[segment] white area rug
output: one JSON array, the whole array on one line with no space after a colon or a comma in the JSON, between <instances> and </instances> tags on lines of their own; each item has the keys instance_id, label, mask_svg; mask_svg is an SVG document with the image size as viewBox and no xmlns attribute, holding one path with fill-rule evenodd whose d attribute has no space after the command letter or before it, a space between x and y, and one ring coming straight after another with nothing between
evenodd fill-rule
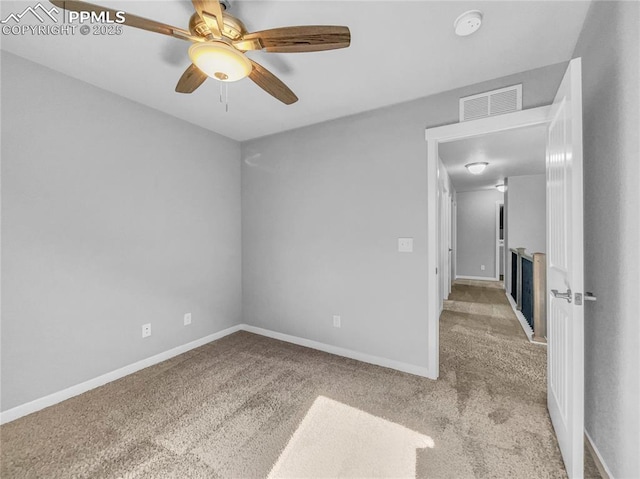
<instances>
[{"instance_id":1,"label":"white area rug","mask_svg":"<svg viewBox=\"0 0 640 479\"><path fill-rule=\"evenodd\" d=\"M414 478L416 471L416 448L434 447L433 439L402 426L325 397L319 396L315 401L269 474L269 479L299 478Z\"/></svg>"}]
</instances>

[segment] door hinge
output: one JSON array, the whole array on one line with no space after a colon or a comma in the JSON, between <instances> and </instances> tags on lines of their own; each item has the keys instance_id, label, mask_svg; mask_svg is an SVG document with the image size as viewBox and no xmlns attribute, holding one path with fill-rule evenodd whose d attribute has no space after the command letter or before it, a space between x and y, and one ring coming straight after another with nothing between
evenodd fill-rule
<instances>
[{"instance_id":1,"label":"door hinge","mask_svg":"<svg viewBox=\"0 0 640 479\"><path fill-rule=\"evenodd\" d=\"M438 268L436 266L435 272L437 276L438 273Z\"/></svg>"}]
</instances>

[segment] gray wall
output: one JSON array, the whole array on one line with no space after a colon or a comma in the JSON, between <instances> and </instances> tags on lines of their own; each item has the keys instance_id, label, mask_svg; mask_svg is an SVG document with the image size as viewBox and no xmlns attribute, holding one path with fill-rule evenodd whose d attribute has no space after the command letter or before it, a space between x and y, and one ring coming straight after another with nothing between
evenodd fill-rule
<instances>
[{"instance_id":1,"label":"gray wall","mask_svg":"<svg viewBox=\"0 0 640 479\"><path fill-rule=\"evenodd\" d=\"M509 248L525 247L529 254L537 252L546 253L546 180L545 175L528 175L526 176L516 176L508 178L508 189L505 194L508 202L507 221ZM539 160L544 163L544 157Z\"/></svg>"},{"instance_id":2,"label":"gray wall","mask_svg":"<svg viewBox=\"0 0 640 479\"><path fill-rule=\"evenodd\" d=\"M456 272L457 276L469 276L489 278L496 278L496 202L503 202L503 194L495 189L465 192L457 192L457 217ZM485 265L485 270L481 271L481 265Z\"/></svg>"},{"instance_id":3,"label":"gray wall","mask_svg":"<svg viewBox=\"0 0 640 479\"><path fill-rule=\"evenodd\" d=\"M565 68L564 63L386 108L243 143L242 151L243 163L243 314L246 323L427 368L426 239L426 155L425 128L457 122L459 97L524 82L524 109L551 103ZM397 253L397 237L413 237L415 250L412 254ZM342 329L332 328L333 314L342 315Z\"/></svg>"},{"instance_id":4,"label":"gray wall","mask_svg":"<svg viewBox=\"0 0 640 479\"><path fill-rule=\"evenodd\" d=\"M240 146L235 142L3 52L2 58L2 411L33 400L241 322ZM152 322L152 337L141 339L141 324ZM183 327L183 313L192 312L193 325Z\"/></svg>"},{"instance_id":5,"label":"gray wall","mask_svg":"<svg viewBox=\"0 0 640 479\"><path fill-rule=\"evenodd\" d=\"M524 247L529 255L537 252L546 253L546 176L538 175L512 176L507 179L508 188L505 194L506 231L506 266L505 283L507 290L511 292L511 254L510 249ZM541 163L545 161L544 157L540 159Z\"/></svg>"},{"instance_id":6,"label":"gray wall","mask_svg":"<svg viewBox=\"0 0 640 479\"><path fill-rule=\"evenodd\" d=\"M593 2L575 51L574 57L582 57L583 78L584 179L585 289L597 294L598 302L585 304L585 426L615 478L640 478L640 322L638 318L638 300L640 293L639 221L640 217L639 123L639 56L640 3L634 2Z\"/></svg>"}]
</instances>

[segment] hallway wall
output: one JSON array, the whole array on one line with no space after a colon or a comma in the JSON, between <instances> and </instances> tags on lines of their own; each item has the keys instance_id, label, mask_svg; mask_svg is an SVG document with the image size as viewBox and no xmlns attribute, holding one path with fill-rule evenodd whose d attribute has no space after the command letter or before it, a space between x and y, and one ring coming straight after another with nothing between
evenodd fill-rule
<instances>
[{"instance_id":1,"label":"hallway wall","mask_svg":"<svg viewBox=\"0 0 640 479\"><path fill-rule=\"evenodd\" d=\"M508 188L505 194L505 200L508 204L507 219L507 224L509 240L509 248L524 247L529 255L537 252L546 253L546 183L545 174L539 175L513 176L508 178ZM543 157L539 161L544 162Z\"/></svg>"},{"instance_id":2,"label":"hallway wall","mask_svg":"<svg viewBox=\"0 0 640 479\"><path fill-rule=\"evenodd\" d=\"M505 194L505 204L507 232L505 246L507 252L506 259L506 268L505 283L507 290L511 292L511 273L512 255L509 249L525 248L527 253L531 255L537 252L546 253L546 176L542 175L511 176L507 180L508 188ZM544 158L539 159L542 163Z\"/></svg>"},{"instance_id":3,"label":"hallway wall","mask_svg":"<svg viewBox=\"0 0 640 479\"><path fill-rule=\"evenodd\" d=\"M475 277L491 279L496 277L496 202L503 202L503 193L493 189L487 190L464 192L458 192L456 197L457 211L456 277ZM480 269L483 264L485 269Z\"/></svg>"}]
</instances>

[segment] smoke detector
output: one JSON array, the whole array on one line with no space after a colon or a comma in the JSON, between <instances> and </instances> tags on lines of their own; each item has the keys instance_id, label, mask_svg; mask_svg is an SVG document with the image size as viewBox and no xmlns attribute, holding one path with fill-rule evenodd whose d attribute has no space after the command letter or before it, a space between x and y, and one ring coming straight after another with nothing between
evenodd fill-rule
<instances>
[{"instance_id":1,"label":"smoke detector","mask_svg":"<svg viewBox=\"0 0 640 479\"><path fill-rule=\"evenodd\" d=\"M459 36L466 36L470 35L475 32L479 29L482 23L483 15L481 11L477 10L471 10L462 14L455 20L454 25L455 33Z\"/></svg>"}]
</instances>

